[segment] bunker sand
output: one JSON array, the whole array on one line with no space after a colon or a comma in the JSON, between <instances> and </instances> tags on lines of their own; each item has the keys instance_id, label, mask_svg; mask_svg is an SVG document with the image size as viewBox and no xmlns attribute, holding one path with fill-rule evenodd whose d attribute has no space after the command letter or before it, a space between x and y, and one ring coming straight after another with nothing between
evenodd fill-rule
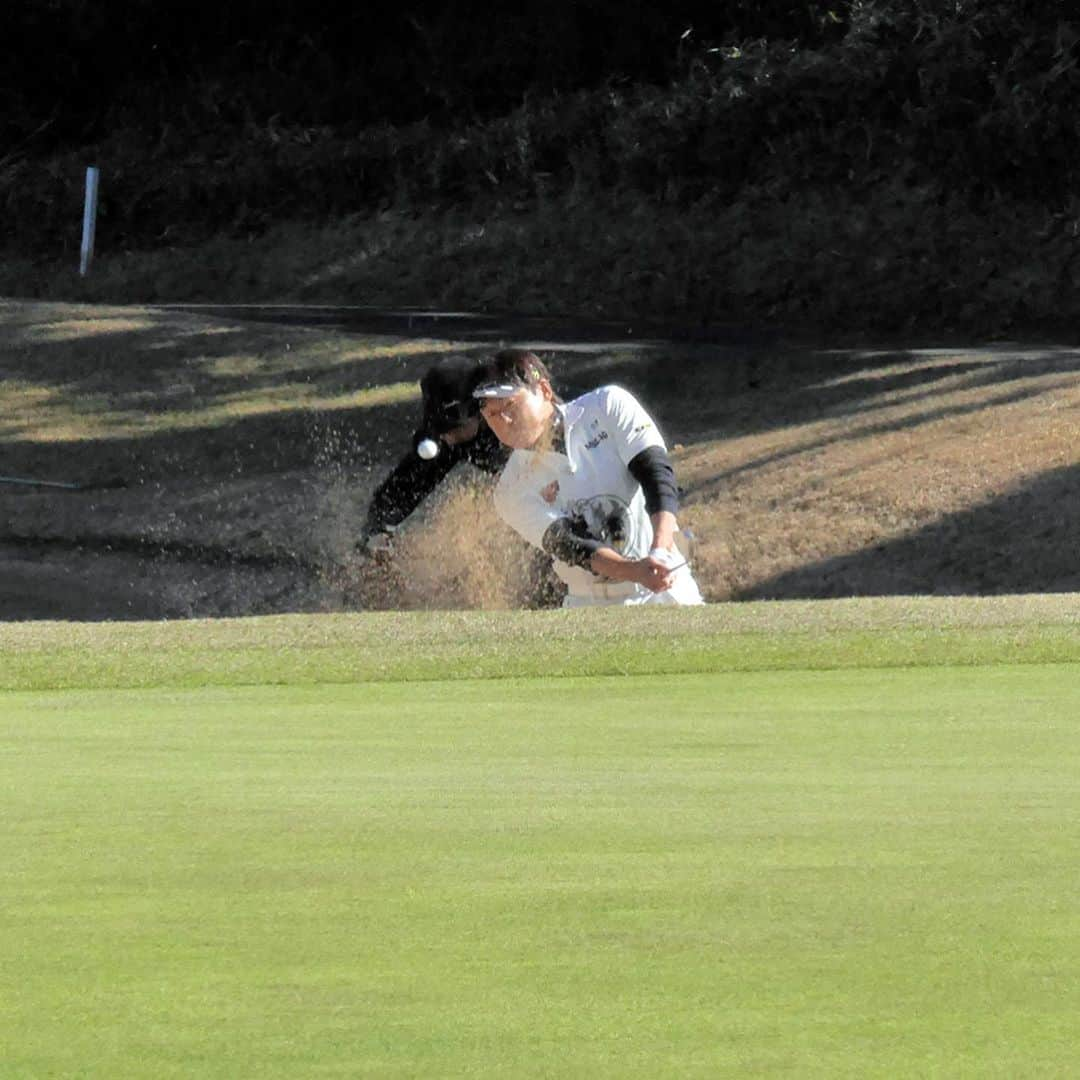
<instances>
[{"instance_id":1,"label":"bunker sand","mask_svg":"<svg viewBox=\"0 0 1080 1080\"><path fill-rule=\"evenodd\" d=\"M656 415L671 445L685 494L683 520L698 535L697 575L709 600L905 594L1067 593L1080 589L1075 537L1080 534L1080 351L1055 345L997 343L979 348L814 348L800 343L690 342L583 333L580 340L533 341L510 325L453 337L454 320L387 325L254 321L237 312L23 303L0 302L0 440L6 477L78 484L80 491L0 483L6 525L0 535L0 618L152 619L392 608L509 608L530 602L531 566L523 546L494 519L482 475L464 471L404 529L395 566L384 574L358 562L352 551L370 492L406 447L417 413L417 378L432 362L451 353L482 356L504 341L539 347L568 394L613 381L635 391Z\"/></svg>"}]
</instances>

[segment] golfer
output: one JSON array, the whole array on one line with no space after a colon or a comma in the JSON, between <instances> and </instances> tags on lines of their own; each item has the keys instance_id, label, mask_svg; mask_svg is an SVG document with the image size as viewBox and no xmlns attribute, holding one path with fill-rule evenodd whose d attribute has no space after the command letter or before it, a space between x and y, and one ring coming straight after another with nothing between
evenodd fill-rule
<instances>
[{"instance_id":1,"label":"golfer","mask_svg":"<svg viewBox=\"0 0 1080 1080\"><path fill-rule=\"evenodd\" d=\"M497 484L494 495L497 512L522 538L553 556L555 573L568 587L563 607L646 603L696 605L704 603L687 562L676 548L678 493L674 472L663 440L650 416L630 393L618 386L604 386L564 404L554 391L547 368L532 352L513 348L496 354L474 392L486 422L502 444L513 451Z\"/></svg>"},{"instance_id":2,"label":"golfer","mask_svg":"<svg viewBox=\"0 0 1080 1080\"><path fill-rule=\"evenodd\" d=\"M466 462L489 474L497 474L505 465L508 454L483 421L473 391L484 371L480 362L462 357L451 357L433 366L420 381L423 409L420 427L413 434L411 448L373 493L358 548L372 555L389 552L395 530L446 477L458 463Z\"/></svg>"}]
</instances>

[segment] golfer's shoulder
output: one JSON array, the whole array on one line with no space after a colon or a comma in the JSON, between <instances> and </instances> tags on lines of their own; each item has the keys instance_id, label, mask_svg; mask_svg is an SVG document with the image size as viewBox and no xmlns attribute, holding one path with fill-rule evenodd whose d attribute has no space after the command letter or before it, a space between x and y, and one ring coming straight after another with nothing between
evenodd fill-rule
<instances>
[{"instance_id":1,"label":"golfer's shoulder","mask_svg":"<svg viewBox=\"0 0 1080 1080\"><path fill-rule=\"evenodd\" d=\"M640 409L640 404L631 392L617 384L606 384L576 398L570 404L586 411L591 411L607 414L617 414L630 410Z\"/></svg>"},{"instance_id":2,"label":"golfer's shoulder","mask_svg":"<svg viewBox=\"0 0 1080 1080\"><path fill-rule=\"evenodd\" d=\"M644 408L635 396L628 390L618 385L610 384L598 388L574 400L570 407L576 407L580 416L604 418L612 420L620 427L628 424L640 416L644 415Z\"/></svg>"},{"instance_id":3,"label":"golfer's shoulder","mask_svg":"<svg viewBox=\"0 0 1080 1080\"><path fill-rule=\"evenodd\" d=\"M521 467L521 459L515 451L495 486L493 493L493 505L497 516L533 543L538 543L538 534L534 536L537 517L545 508L536 489L535 478L530 476L528 470Z\"/></svg>"},{"instance_id":4,"label":"golfer's shoulder","mask_svg":"<svg viewBox=\"0 0 1080 1080\"><path fill-rule=\"evenodd\" d=\"M509 456L497 480L494 491L495 504L504 506L515 501L520 498L521 480L527 464L524 454L520 451L513 451Z\"/></svg>"}]
</instances>

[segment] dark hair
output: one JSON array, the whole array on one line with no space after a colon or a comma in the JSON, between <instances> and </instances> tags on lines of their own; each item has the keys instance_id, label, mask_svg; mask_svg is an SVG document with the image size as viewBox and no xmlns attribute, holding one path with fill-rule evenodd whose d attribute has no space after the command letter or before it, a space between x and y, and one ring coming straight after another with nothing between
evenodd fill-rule
<instances>
[{"instance_id":1,"label":"dark hair","mask_svg":"<svg viewBox=\"0 0 1080 1080\"><path fill-rule=\"evenodd\" d=\"M551 373L543 361L532 351L520 348L509 348L500 351L494 355L485 367L484 382L520 381L524 384L531 387L544 380L553 385ZM561 402L560 398L553 388L554 400Z\"/></svg>"}]
</instances>

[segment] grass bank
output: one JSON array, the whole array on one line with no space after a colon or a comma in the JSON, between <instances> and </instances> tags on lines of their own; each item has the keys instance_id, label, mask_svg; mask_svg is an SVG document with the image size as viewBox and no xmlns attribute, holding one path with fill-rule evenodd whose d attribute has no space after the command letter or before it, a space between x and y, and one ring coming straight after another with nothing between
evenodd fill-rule
<instances>
[{"instance_id":1,"label":"grass bank","mask_svg":"<svg viewBox=\"0 0 1080 1080\"><path fill-rule=\"evenodd\" d=\"M652 610L513 612L394 612L173 622L93 624L43 623L0 625L0 689L15 690L318 684L619 675L662 675L769 670L943 666L1013 663L1072 663L1080 661L1080 602L1074 595L994 598L896 598L850 601L754 603L678 611Z\"/></svg>"}]
</instances>

